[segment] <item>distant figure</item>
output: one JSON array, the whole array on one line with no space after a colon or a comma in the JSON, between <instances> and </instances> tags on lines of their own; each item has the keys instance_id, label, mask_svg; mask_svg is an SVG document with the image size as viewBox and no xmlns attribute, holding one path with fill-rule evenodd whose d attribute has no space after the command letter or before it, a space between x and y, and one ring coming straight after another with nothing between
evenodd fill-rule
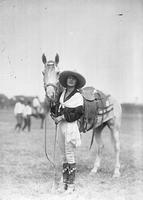
<instances>
[{"instance_id":1,"label":"distant figure","mask_svg":"<svg viewBox=\"0 0 143 200\"><path fill-rule=\"evenodd\" d=\"M16 118L15 132L17 129L19 133L20 132L22 128L23 120L23 114L24 106L22 98L21 100L17 101L17 103L15 105L14 110L14 114Z\"/></svg>"},{"instance_id":2,"label":"distant figure","mask_svg":"<svg viewBox=\"0 0 143 200\"><path fill-rule=\"evenodd\" d=\"M40 113L41 105L40 101L37 95L33 100L32 105L33 103L33 107L34 109L36 114L38 115Z\"/></svg>"},{"instance_id":3,"label":"distant figure","mask_svg":"<svg viewBox=\"0 0 143 200\"><path fill-rule=\"evenodd\" d=\"M24 125L22 129L24 131L26 127L28 128L28 132L32 131L31 130L31 120L32 110L31 103L32 102L28 101L26 106L25 107L23 111L24 123Z\"/></svg>"}]
</instances>

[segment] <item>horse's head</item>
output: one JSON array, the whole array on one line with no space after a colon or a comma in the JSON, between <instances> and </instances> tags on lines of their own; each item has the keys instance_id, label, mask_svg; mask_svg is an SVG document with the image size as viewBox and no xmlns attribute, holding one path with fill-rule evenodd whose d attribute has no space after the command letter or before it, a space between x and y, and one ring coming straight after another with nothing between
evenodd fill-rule
<instances>
[{"instance_id":1,"label":"horse's head","mask_svg":"<svg viewBox=\"0 0 143 200\"><path fill-rule=\"evenodd\" d=\"M45 54L42 55L42 60L44 64L43 78L45 91L46 92L46 96L52 101L55 101L56 100L57 90L58 85L57 87L58 83L59 84L58 80L59 76L59 70L58 66L59 60L59 56L60 55L56 54L54 62L53 60L51 60L47 61Z\"/></svg>"}]
</instances>

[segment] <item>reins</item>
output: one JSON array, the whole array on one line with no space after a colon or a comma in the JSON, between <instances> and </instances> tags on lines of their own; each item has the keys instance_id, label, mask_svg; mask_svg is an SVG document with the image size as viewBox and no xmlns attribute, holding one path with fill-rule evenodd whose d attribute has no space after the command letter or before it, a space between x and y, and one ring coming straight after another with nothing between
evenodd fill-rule
<instances>
[{"instance_id":1,"label":"reins","mask_svg":"<svg viewBox=\"0 0 143 200\"><path fill-rule=\"evenodd\" d=\"M54 145L53 160L51 159L47 152L47 114L46 112L45 123L45 154L47 159L50 163L54 169L53 175L54 173L53 177L54 175L54 182L53 180L52 190L56 189L55 188L56 182L56 150L57 136L57 132L58 134L57 129L57 125L59 124L55 123L55 130ZM51 107L53 102L50 102L50 109Z\"/></svg>"},{"instance_id":2,"label":"reins","mask_svg":"<svg viewBox=\"0 0 143 200\"><path fill-rule=\"evenodd\" d=\"M55 163L51 160L47 152L47 114L46 112L45 123L45 143L44 147L45 145L44 151L45 149L45 153L47 160L53 165L51 166L55 167Z\"/></svg>"}]
</instances>

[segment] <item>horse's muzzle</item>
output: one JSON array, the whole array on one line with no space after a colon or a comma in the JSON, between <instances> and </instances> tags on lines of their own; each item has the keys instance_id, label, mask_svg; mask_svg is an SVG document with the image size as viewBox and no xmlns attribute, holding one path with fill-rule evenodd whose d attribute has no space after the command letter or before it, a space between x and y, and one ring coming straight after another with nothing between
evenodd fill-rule
<instances>
[{"instance_id":1,"label":"horse's muzzle","mask_svg":"<svg viewBox=\"0 0 143 200\"><path fill-rule=\"evenodd\" d=\"M53 87L51 86L49 86L45 88L46 95L50 100L54 101L55 99L55 91Z\"/></svg>"}]
</instances>

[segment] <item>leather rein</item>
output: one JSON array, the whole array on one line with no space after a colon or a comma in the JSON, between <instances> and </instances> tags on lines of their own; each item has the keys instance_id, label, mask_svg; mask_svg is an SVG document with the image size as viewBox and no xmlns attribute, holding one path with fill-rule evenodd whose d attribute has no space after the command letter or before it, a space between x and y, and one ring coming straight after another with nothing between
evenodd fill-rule
<instances>
[{"instance_id":1,"label":"leather rein","mask_svg":"<svg viewBox=\"0 0 143 200\"><path fill-rule=\"evenodd\" d=\"M55 134L54 149L54 155L53 162L47 152L47 147L46 145L47 141L46 143L47 139L47 116L46 114L45 125L45 153L46 157L50 163L51 163L54 168L56 168L55 161L56 146L57 134L57 125L55 122ZM58 83L57 85L50 83L45 85L44 86L45 91L46 93L46 89L48 86L52 86L55 90L55 94L57 94L58 92L59 87L60 89L60 84L58 89ZM54 100L50 99L47 95L45 96L49 99L50 103L50 113L51 111L51 107L54 105L58 105L58 99L55 98L57 96L55 95Z\"/></svg>"}]
</instances>

